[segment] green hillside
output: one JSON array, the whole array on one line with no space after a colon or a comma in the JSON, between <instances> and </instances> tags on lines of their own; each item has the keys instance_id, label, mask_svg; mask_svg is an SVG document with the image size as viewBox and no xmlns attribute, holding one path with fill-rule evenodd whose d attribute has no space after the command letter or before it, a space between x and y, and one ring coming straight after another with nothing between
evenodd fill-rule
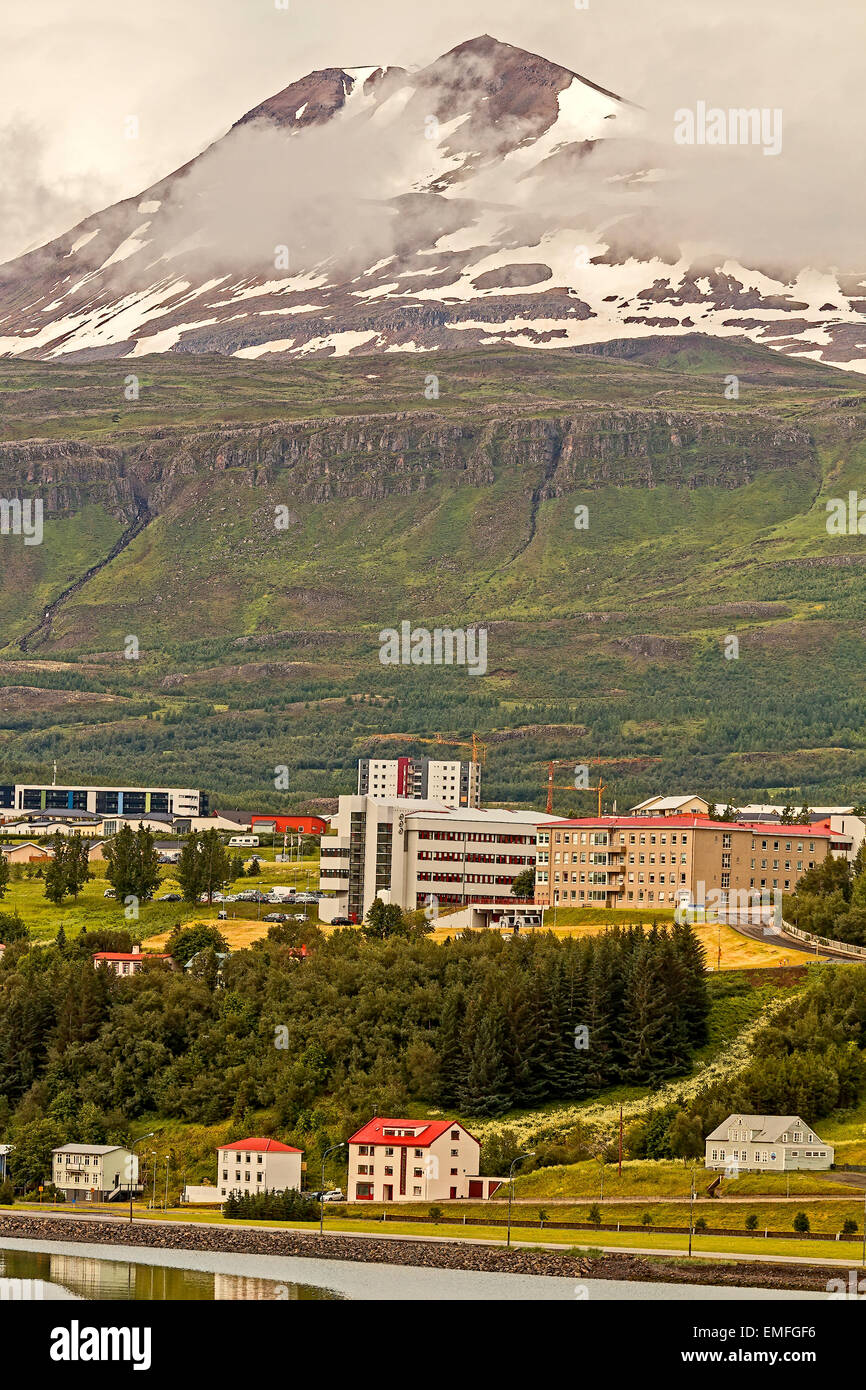
<instances>
[{"instance_id":1,"label":"green hillside","mask_svg":"<svg viewBox=\"0 0 866 1390\"><path fill-rule=\"evenodd\" d=\"M272 365L179 356L95 364L15 363L0 365L0 465L7 494L45 498L46 528L41 547L0 536L2 778L47 776L55 756L65 779L156 780L203 786L224 801L277 807L272 768L289 764L294 805L352 789L356 757L376 751L425 752L417 737L478 733L487 741L486 799L541 805L548 758L573 758L602 773L620 807L663 786L750 798L860 799L865 768L866 549L860 536L828 536L826 500L866 486L866 391L860 378L744 344L691 337L574 353L405 354ZM404 621L428 628L477 624L488 627L488 672L379 664L379 633ZM591 794L562 792L559 809L590 809ZM139 401L124 400L124 380L138 372ZM139 660L123 657L128 635L140 641ZM739 376L739 399L725 399L728 375ZM575 507L588 507L588 529L575 528ZM440 397L428 399L435 371Z\"/></svg>"}]
</instances>

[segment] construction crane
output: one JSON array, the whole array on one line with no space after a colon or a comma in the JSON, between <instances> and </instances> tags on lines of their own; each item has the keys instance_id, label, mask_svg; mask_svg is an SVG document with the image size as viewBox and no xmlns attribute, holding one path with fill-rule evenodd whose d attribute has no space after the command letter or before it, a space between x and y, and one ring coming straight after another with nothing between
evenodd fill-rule
<instances>
[{"instance_id":1,"label":"construction crane","mask_svg":"<svg viewBox=\"0 0 866 1390\"><path fill-rule=\"evenodd\" d=\"M548 814L553 814L553 791L558 790L569 791L584 790L573 785L568 787L554 783L555 769L559 767L573 765L571 760L557 760L548 763L547 798L546 810ZM600 776L597 786L587 786L586 790L597 792L598 802L598 815L600 819L602 812L602 794L607 788Z\"/></svg>"}]
</instances>

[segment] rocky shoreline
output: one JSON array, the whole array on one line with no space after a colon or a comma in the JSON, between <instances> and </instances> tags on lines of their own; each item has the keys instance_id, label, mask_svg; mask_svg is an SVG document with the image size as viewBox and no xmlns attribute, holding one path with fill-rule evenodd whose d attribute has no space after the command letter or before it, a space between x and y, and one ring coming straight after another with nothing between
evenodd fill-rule
<instances>
[{"instance_id":1,"label":"rocky shoreline","mask_svg":"<svg viewBox=\"0 0 866 1390\"><path fill-rule=\"evenodd\" d=\"M387 1239L375 1236L336 1235L256 1228L237 1228L137 1221L131 1226L114 1220L51 1218L9 1214L0 1216L0 1239L47 1240L105 1245L107 1258L113 1245L134 1246L157 1249L299 1257L473 1271L572 1278L713 1285L733 1287L825 1291L829 1280L845 1272L828 1267L727 1261L715 1263L623 1254L587 1255L581 1252L491 1246L462 1242Z\"/></svg>"}]
</instances>

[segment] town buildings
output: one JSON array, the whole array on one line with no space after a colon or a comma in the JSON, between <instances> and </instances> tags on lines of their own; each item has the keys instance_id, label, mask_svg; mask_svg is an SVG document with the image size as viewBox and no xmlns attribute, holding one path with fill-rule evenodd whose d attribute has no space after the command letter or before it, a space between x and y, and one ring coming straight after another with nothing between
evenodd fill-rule
<instances>
[{"instance_id":1,"label":"town buildings","mask_svg":"<svg viewBox=\"0 0 866 1390\"><path fill-rule=\"evenodd\" d=\"M250 829L253 834L302 835L318 836L327 832L330 823L328 819L316 815L288 814L255 814L250 817Z\"/></svg>"},{"instance_id":2,"label":"town buildings","mask_svg":"<svg viewBox=\"0 0 866 1390\"><path fill-rule=\"evenodd\" d=\"M477 904L514 905L513 880L535 864L537 826L557 819L534 812L493 809L454 809L440 803L361 796L340 796L338 813L334 819L337 834L321 841L320 888L330 896L320 899L320 918L327 923L341 916L360 922L376 898L412 910L436 904L461 907Z\"/></svg>"},{"instance_id":3,"label":"town buildings","mask_svg":"<svg viewBox=\"0 0 866 1390\"><path fill-rule=\"evenodd\" d=\"M798 1116L746 1115L729 1115L706 1139L705 1167L709 1169L738 1169L762 1171L809 1169L814 1170L831 1168L834 1160L834 1148L819 1138L812 1128Z\"/></svg>"},{"instance_id":4,"label":"town buildings","mask_svg":"<svg viewBox=\"0 0 866 1390\"><path fill-rule=\"evenodd\" d=\"M176 815L199 816L207 812L207 798L201 790L164 787L121 787L20 783L0 785L0 808L22 811L74 811L94 813L101 816L110 814L143 815L154 812Z\"/></svg>"},{"instance_id":5,"label":"town buildings","mask_svg":"<svg viewBox=\"0 0 866 1390\"><path fill-rule=\"evenodd\" d=\"M105 966L119 976L127 977L137 974L146 962L161 962L173 965L173 958L169 955L152 952L144 953L139 945L131 952L95 952L92 957L95 968Z\"/></svg>"},{"instance_id":6,"label":"town buildings","mask_svg":"<svg viewBox=\"0 0 866 1390\"><path fill-rule=\"evenodd\" d=\"M350 1137L347 1200L387 1202L472 1198L487 1199L503 1183L501 1178L479 1177L480 1143L459 1122L446 1119L429 1120L391 1119L376 1116Z\"/></svg>"},{"instance_id":7,"label":"town buildings","mask_svg":"<svg viewBox=\"0 0 866 1390\"><path fill-rule=\"evenodd\" d=\"M438 802L448 806L478 808L481 803L481 771L478 762L469 761L423 758L402 757L390 759L360 759L358 770L358 794L382 799L399 798Z\"/></svg>"},{"instance_id":8,"label":"town buildings","mask_svg":"<svg viewBox=\"0 0 866 1390\"><path fill-rule=\"evenodd\" d=\"M92 1201L97 1202L128 1199L131 1185L134 1194L139 1191L138 1155L122 1146L80 1144L70 1143L52 1150L52 1182L57 1189L65 1194L67 1201Z\"/></svg>"},{"instance_id":9,"label":"town buildings","mask_svg":"<svg viewBox=\"0 0 866 1390\"><path fill-rule=\"evenodd\" d=\"M708 815L711 805L700 796L688 795L654 796L643 801L630 809L630 815L660 815L667 816L689 814Z\"/></svg>"},{"instance_id":10,"label":"town buildings","mask_svg":"<svg viewBox=\"0 0 866 1390\"><path fill-rule=\"evenodd\" d=\"M662 906L671 907L682 901L705 907L712 892L714 905L723 906L727 895L749 893L760 896L775 890L792 893L802 874L828 856L834 832L816 826L766 825L716 821L695 815L627 816L602 816L539 824L535 900L540 905Z\"/></svg>"},{"instance_id":11,"label":"town buildings","mask_svg":"<svg viewBox=\"0 0 866 1390\"><path fill-rule=\"evenodd\" d=\"M241 1195L252 1192L301 1190L303 1151L283 1144L272 1138L252 1137L230 1143L219 1149L217 1154L219 1195L222 1200L231 1195Z\"/></svg>"}]
</instances>

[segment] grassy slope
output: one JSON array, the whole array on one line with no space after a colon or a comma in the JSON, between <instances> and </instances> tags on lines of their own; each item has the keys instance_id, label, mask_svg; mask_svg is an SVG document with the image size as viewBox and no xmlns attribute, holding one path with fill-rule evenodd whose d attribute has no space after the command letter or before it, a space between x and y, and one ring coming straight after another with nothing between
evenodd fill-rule
<instances>
[{"instance_id":1,"label":"grassy slope","mask_svg":"<svg viewBox=\"0 0 866 1390\"><path fill-rule=\"evenodd\" d=\"M749 451L738 435L747 419L807 428L817 443L815 463L777 470L771 453L748 486L673 487L668 445L652 444L653 487L608 485L600 475L566 496L541 500L533 522L530 495L540 480L500 444L493 450L493 482L456 488L434 475L424 492L300 505L283 477L256 485L240 470L189 476L180 492L118 558L64 605L37 657L50 660L104 653L77 673L21 671L15 641L87 556L107 552L119 526L94 507L58 522L30 569L0 585L9 618L0 678L9 684L68 685L118 695L120 703L16 712L0 739L0 757L10 776L46 770L55 752L70 775L125 778L131 756L145 779L170 766L175 784L202 782L230 798L276 806L271 767L290 763L293 802L353 789L352 761L363 751L425 751L411 733L505 730L516 723L554 725L517 746L492 740L485 783L492 798L541 804L546 758L607 759L603 769L621 806L668 782L692 781L711 794L783 795L800 786L809 798L851 795L866 769L863 617L866 603L859 566L827 568L799 562L862 550L860 539L827 537L824 501L866 481L861 385L851 378L747 348L696 343L630 363L558 353L437 358L442 394L436 408L446 420L496 419L498 408L579 418L582 406L731 413L727 453L733 466ZM3 438L76 438L133 447L158 425L193 426L358 413L431 411L414 361L377 358L372 382L369 359L274 367L171 359L141 364L142 398L135 408L120 402L117 365L2 364ZM491 623L487 680L444 671L388 670L378 663L378 630L406 618L431 626L477 620ZM331 633L315 646L299 638L238 650L234 638L284 630ZM725 404L719 383L736 366L742 374L741 400ZM273 506L290 502L297 519L288 533L273 531ZM628 644L647 632L670 640L658 656ZM120 660L124 637L133 631L142 642L139 662ZM589 810L592 796L560 792L557 807ZM730 632L741 640L740 661L724 662L721 645ZM574 531L577 502L590 506L590 530ZM278 674L236 667L276 660L287 664ZM389 700L387 707L345 702L371 693ZM1 542L18 565L25 564L17 538ZM737 607L743 603L777 602L777 612ZM556 730L567 723L587 725L585 737ZM376 742L385 733L405 733L406 741ZM704 468L699 448L687 466Z\"/></svg>"}]
</instances>

